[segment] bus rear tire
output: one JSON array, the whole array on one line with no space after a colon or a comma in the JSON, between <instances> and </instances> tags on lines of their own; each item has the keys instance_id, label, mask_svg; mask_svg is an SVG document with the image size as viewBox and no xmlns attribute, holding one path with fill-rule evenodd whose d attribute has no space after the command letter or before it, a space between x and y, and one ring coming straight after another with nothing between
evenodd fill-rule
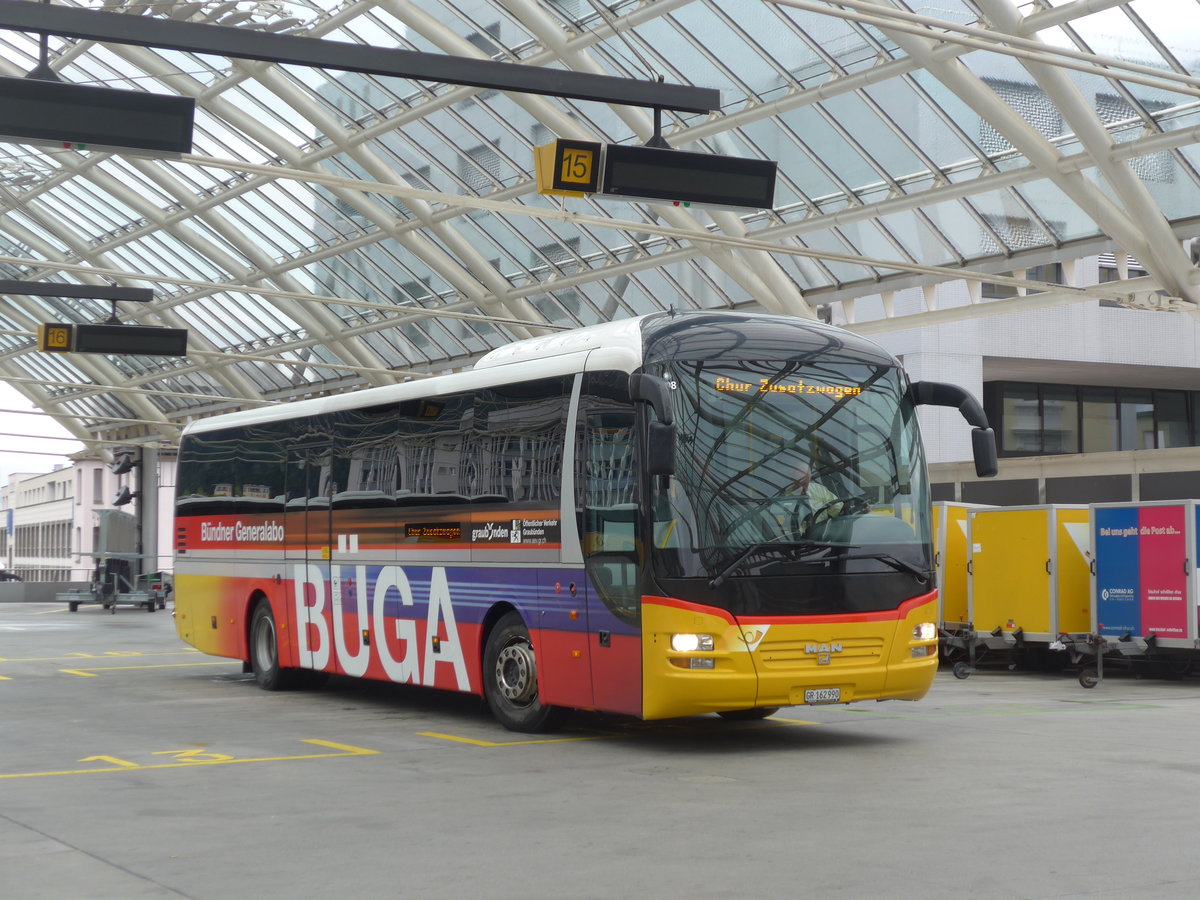
<instances>
[{"instance_id":1,"label":"bus rear tire","mask_svg":"<svg viewBox=\"0 0 1200 900\"><path fill-rule=\"evenodd\" d=\"M494 717L507 729L518 732L533 733L552 731L561 726L571 711L565 708L541 704L538 698L538 685L535 653L528 632L519 613L511 611L500 618L488 636L483 659L483 685L485 698Z\"/></svg>"},{"instance_id":2,"label":"bus rear tire","mask_svg":"<svg viewBox=\"0 0 1200 900\"><path fill-rule=\"evenodd\" d=\"M249 647L250 666L258 687L268 691L278 691L320 686L329 677L323 672L314 672L309 670L284 668L280 666L278 650L278 632L270 604L263 599L255 608L251 621Z\"/></svg>"},{"instance_id":3,"label":"bus rear tire","mask_svg":"<svg viewBox=\"0 0 1200 900\"><path fill-rule=\"evenodd\" d=\"M752 721L767 718L773 715L779 711L779 707L760 707L747 709L719 711L718 715L723 718L730 721Z\"/></svg>"}]
</instances>

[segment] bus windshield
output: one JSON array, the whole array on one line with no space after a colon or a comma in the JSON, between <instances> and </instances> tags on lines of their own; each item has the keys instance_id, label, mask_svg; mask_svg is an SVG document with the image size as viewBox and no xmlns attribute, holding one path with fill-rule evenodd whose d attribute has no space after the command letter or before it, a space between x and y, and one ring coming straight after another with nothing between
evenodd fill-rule
<instances>
[{"instance_id":1,"label":"bus windshield","mask_svg":"<svg viewBox=\"0 0 1200 900\"><path fill-rule=\"evenodd\" d=\"M686 598L747 613L806 614L886 609L930 589L929 520L923 457L915 417L898 368L838 359L826 362L810 359L802 362L674 361L664 373L674 388L677 456L675 477L659 480L654 493L656 577Z\"/></svg>"}]
</instances>

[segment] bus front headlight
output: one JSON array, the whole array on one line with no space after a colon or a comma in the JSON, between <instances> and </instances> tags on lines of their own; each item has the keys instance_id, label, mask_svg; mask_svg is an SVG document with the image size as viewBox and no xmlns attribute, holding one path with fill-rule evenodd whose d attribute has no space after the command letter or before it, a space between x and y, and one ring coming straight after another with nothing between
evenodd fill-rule
<instances>
[{"instance_id":1,"label":"bus front headlight","mask_svg":"<svg viewBox=\"0 0 1200 900\"><path fill-rule=\"evenodd\" d=\"M680 633L671 636L671 648L676 652L713 651L715 645L712 634L696 634Z\"/></svg>"},{"instance_id":2,"label":"bus front headlight","mask_svg":"<svg viewBox=\"0 0 1200 900\"><path fill-rule=\"evenodd\" d=\"M926 622L915 626L913 632L913 639L917 641L931 641L937 639L937 627L934 623Z\"/></svg>"}]
</instances>

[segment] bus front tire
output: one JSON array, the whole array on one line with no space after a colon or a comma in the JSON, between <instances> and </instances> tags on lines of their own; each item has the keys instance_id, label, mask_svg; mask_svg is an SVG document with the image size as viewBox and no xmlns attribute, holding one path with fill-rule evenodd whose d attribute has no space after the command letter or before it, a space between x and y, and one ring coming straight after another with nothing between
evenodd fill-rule
<instances>
[{"instance_id":1,"label":"bus front tire","mask_svg":"<svg viewBox=\"0 0 1200 900\"><path fill-rule=\"evenodd\" d=\"M570 711L566 708L544 705L538 700L538 680L535 654L528 632L520 615L512 610L500 618L490 633L485 647L483 663L484 694L492 714L507 729L518 732L533 733L552 731L561 726Z\"/></svg>"},{"instance_id":2,"label":"bus front tire","mask_svg":"<svg viewBox=\"0 0 1200 900\"><path fill-rule=\"evenodd\" d=\"M278 630L269 604L265 600L256 605L251 621L249 648L250 666L259 687L269 691L277 691L320 687L328 678L328 673L303 669L284 668L280 666L278 650Z\"/></svg>"}]
</instances>

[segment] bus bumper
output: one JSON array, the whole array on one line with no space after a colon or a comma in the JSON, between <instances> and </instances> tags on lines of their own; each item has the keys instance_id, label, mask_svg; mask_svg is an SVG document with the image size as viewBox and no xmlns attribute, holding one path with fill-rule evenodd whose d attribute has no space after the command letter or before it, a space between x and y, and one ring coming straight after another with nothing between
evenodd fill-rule
<instances>
[{"instance_id":1,"label":"bus bumper","mask_svg":"<svg viewBox=\"0 0 1200 900\"><path fill-rule=\"evenodd\" d=\"M658 598L645 598L643 605L643 718L654 719L762 707L792 706L890 699L918 700L928 692L937 669L936 595L930 594L905 603L898 610L860 615L739 620L722 611ZM683 650L694 633L702 641L711 636L712 649Z\"/></svg>"}]
</instances>

